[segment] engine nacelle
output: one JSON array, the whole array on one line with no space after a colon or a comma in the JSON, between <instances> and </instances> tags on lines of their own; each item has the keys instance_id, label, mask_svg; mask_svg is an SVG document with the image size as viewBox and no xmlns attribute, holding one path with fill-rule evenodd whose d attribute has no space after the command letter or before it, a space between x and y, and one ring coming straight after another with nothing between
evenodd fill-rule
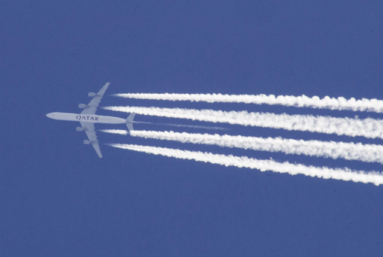
<instances>
[{"instance_id":1,"label":"engine nacelle","mask_svg":"<svg viewBox=\"0 0 383 257\"><path fill-rule=\"evenodd\" d=\"M89 97L93 97L97 95L97 94L93 92L89 92L88 95Z\"/></svg>"},{"instance_id":2,"label":"engine nacelle","mask_svg":"<svg viewBox=\"0 0 383 257\"><path fill-rule=\"evenodd\" d=\"M85 104L79 104L78 107L81 108L86 108L88 106Z\"/></svg>"},{"instance_id":3,"label":"engine nacelle","mask_svg":"<svg viewBox=\"0 0 383 257\"><path fill-rule=\"evenodd\" d=\"M84 140L84 144L89 145L91 142L88 140Z\"/></svg>"},{"instance_id":4,"label":"engine nacelle","mask_svg":"<svg viewBox=\"0 0 383 257\"><path fill-rule=\"evenodd\" d=\"M76 131L84 131L84 128L82 127L76 127Z\"/></svg>"}]
</instances>

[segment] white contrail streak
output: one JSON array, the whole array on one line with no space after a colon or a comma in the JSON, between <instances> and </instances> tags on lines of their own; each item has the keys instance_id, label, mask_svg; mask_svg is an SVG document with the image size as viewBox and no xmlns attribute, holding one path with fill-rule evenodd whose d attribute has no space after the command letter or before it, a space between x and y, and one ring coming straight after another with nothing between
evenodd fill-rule
<instances>
[{"instance_id":1,"label":"white contrail streak","mask_svg":"<svg viewBox=\"0 0 383 257\"><path fill-rule=\"evenodd\" d=\"M229 129L218 127L203 126L195 125L188 125L180 124L164 123L153 123L156 125L172 126L175 127L184 127L200 129L218 130L227 130Z\"/></svg>"},{"instance_id":2,"label":"white contrail streak","mask_svg":"<svg viewBox=\"0 0 383 257\"><path fill-rule=\"evenodd\" d=\"M383 120L378 120L370 118L363 119L341 118L328 117L324 116L300 115L274 114L270 113L249 113L245 111L238 112L234 111L227 112L223 111L170 108L144 107L123 107L116 106L112 107L103 107L108 110L163 117L174 118L180 118L212 122L217 122L235 124L247 126L256 126L290 130L316 132L321 133L343 135L355 137L356 136L363 136L369 138L383 138Z\"/></svg>"},{"instance_id":3,"label":"white contrail streak","mask_svg":"<svg viewBox=\"0 0 383 257\"><path fill-rule=\"evenodd\" d=\"M128 131L124 130L106 129L104 130L99 130L99 131L107 133L116 134L123 135L127 135L129 134Z\"/></svg>"},{"instance_id":4,"label":"white contrail streak","mask_svg":"<svg viewBox=\"0 0 383 257\"><path fill-rule=\"evenodd\" d=\"M261 104L278 105L301 107L307 107L324 109L339 110L364 111L382 113L383 111L383 101L375 99L366 99L356 100L355 98L345 99L344 97L332 98L327 96L321 99L316 96L310 98L304 95L300 96L284 96L266 95L262 94L258 95L244 95L200 94L176 94L172 93L156 94L134 93L129 93L127 94L115 94L115 96L127 98L158 100L181 101L204 102L215 103L217 102L232 103Z\"/></svg>"},{"instance_id":5,"label":"white contrail streak","mask_svg":"<svg viewBox=\"0 0 383 257\"><path fill-rule=\"evenodd\" d=\"M306 166L301 164L293 164L286 162L282 163L271 160L259 160L246 157L238 157L230 155L229 156L204 152L187 151L183 150L155 147L137 145L119 144L109 144L112 146L118 148L142 152L181 159L193 160L203 162L228 166L234 166L240 168L244 167L246 168L257 169L263 172L266 171L271 171L279 173L287 173L291 175L303 174L307 176L316 177L327 179L334 179L348 181L367 183L372 183L376 185L383 184L383 174L378 172L371 172L367 173L363 171L356 171L348 169L334 169L323 167Z\"/></svg>"},{"instance_id":6,"label":"white contrail streak","mask_svg":"<svg viewBox=\"0 0 383 257\"><path fill-rule=\"evenodd\" d=\"M260 151L277 152L282 152L288 154L292 154L312 156L330 158L334 159L341 158L348 160L355 160L367 162L374 162L383 163L383 146L368 144L364 145L360 143L331 142L312 140L308 141L279 138L271 138L249 137L239 136L203 134L170 132L150 131L139 131L135 130L130 132L130 136L153 139L177 141L177 142L198 144L213 145L224 147L248 149ZM100 130L103 132L124 135L129 134L126 130Z\"/></svg>"}]
</instances>

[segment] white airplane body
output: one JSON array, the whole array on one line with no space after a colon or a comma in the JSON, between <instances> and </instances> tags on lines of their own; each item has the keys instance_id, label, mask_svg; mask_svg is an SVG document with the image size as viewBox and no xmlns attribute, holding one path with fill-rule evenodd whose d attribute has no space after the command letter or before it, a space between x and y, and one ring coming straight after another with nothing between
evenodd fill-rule
<instances>
[{"instance_id":1,"label":"white airplane body","mask_svg":"<svg viewBox=\"0 0 383 257\"><path fill-rule=\"evenodd\" d=\"M91 115L80 114L70 113L55 112L47 114L48 117L52 119L70 121L81 121L93 123L118 124L122 124L126 123L126 120L121 118L113 117L109 116Z\"/></svg>"},{"instance_id":2,"label":"white airplane body","mask_svg":"<svg viewBox=\"0 0 383 257\"><path fill-rule=\"evenodd\" d=\"M79 104L79 107L85 109L79 114L71 113L53 112L46 115L49 118L57 120L72 121L76 121L80 122L81 126L76 128L77 131L84 131L87 135L89 140L85 140L83 144L92 144L98 156L102 159L102 156L96 134L94 128L94 123L115 124L126 124L129 131L133 129L133 121L135 114L131 113L127 119L118 118L118 117L96 115L95 113L100 102L104 94L110 83L108 81L97 94L93 93L87 94L91 97L94 97L88 105L83 104Z\"/></svg>"}]
</instances>

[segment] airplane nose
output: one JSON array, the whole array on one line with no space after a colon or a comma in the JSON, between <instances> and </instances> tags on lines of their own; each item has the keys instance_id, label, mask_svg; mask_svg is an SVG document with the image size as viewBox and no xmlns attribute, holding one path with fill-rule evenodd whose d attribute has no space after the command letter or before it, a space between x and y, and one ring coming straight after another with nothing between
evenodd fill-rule
<instances>
[{"instance_id":1,"label":"airplane nose","mask_svg":"<svg viewBox=\"0 0 383 257\"><path fill-rule=\"evenodd\" d=\"M45 115L49 118L52 118L53 117L52 113L49 113Z\"/></svg>"}]
</instances>

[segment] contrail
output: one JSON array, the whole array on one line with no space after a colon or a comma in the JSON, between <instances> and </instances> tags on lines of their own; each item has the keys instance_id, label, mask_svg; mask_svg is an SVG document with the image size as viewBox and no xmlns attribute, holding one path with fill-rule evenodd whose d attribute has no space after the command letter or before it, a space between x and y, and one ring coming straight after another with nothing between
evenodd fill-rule
<instances>
[{"instance_id":1,"label":"contrail","mask_svg":"<svg viewBox=\"0 0 383 257\"><path fill-rule=\"evenodd\" d=\"M227 128L217 127L202 126L196 125L186 125L180 124L164 123L153 123L156 125L172 126L175 127L181 127L196 128L201 129L218 130L228 130Z\"/></svg>"},{"instance_id":2,"label":"contrail","mask_svg":"<svg viewBox=\"0 0 383 257\"><path fill-rule=\"evenodd\" d=\"M105 133L117 134L122 135L128 135L129 133L128 131L124 130L107 129L106 129L104 130L98 130Z\"/></svg>"},{"instance_id":3,"label":"contrail","mask_svg":"<svg viewBox=\"0 0 383 257\"><path fill-rule=\"evenodd\" d=\"M227 128L217 127L206 126L192 125L179 124L165 123L158 123L148 122L134 121L131 123L138 124L148 124L164 126L180 127L195 128L200 129L217 130L228 130Z\"/></svg>"},{"instance_id":4,"label":"contrail","mask_svg":"<svg viewBox=\"0 0 383 257\"><path fill-rule=\"evenodd\" d=\"M367 162L374 162L383 163L383 146L368 144L364 145L360 143L330 142L311 140L307 141L281 138L271 138L249 137L239 136L202 134L170 132L150 131L141 131L135 130L130 132L131 136L145 138L164 140L168 140L186 143L213 145L224 147L248 149L260 151L277 152L282 152L286 154L292 154L312 156L336 159L341 158L348 160L355 160ZM124 135L129 134L127 130L100 130L103 132Z\"/></svg>"},{"instance_id":5,"label":"contrail","mask_svg":"<svg viewBox=\"0 0 383 257\"><path fill-rule=\"evenodd\" d=\"M205 129L220 130L227 130L226 128L216 127L203 126L193 125L176 124L168 123L158 123L148 122L134 121L131 123L138 124L145 124L160 125L167 126L180 127L197 128Z\"/></svg>"},{"instance_id":6,"label":"contrail","mask_svg":"<svg viewBox=\"0 0 383 257\"><path fill-rule=\"evenodd\" d=\"M321 167L307 166L300 164L293 164L286 162L282 163L271 160L259 160L242 156L243 157L230 156L203 152L189 151L176 149L124 144L110 144L110 146L118 148L142 152L181 159L193 160L203 162L228 166L234 166L240 168L244 167L246 168L257 169L263 172L266 171L271 171L279 173L287 173L291 175L303 174L307 176L316 177L327 179L334 179L348 181L367 183L372 183L378 186L378 185L383 184L383 174L381 173L372 171L367 173L363 171L358 171L347 169L333 169L326 167Z\"/></svg>"},{"instance_id":7,"label":"contrail","mask_svg":"<svg viewBox=\"0 0 383 257\"><path fill-rule=\"evenodd\" d=\"M223 111L170 108L144 107L121 107L115 106L113 107L103 107L107 110L141 114L144 115L158 116L172 118L180 118L212 122L217 122L235 124L246 126L256 126L290 130L316 132L321 133L343 135L355 137L356 136L363 136L369 138L383 138L383 120L379 120L370 118L363 119L343 118L338 118L323 116L301 115L274 114L270 113L261 113L255 112L249 113L245 111L238 112L234 111L227 112Z\"/></svg>"},{"instance_id":8,"label":"contrail","mask_svg":"<svg viewBox=\"0 0 383 257\"><path fill-rule=\"evenodd\" d=\"M276 97L275 95L266 95L262 94L256 95L249 95L205 94L176 94L172 93L156 94L134 93L130 93L126 94L115 94L115 96L127 98L158 100L181 101L202 102L217 103L215 102L234 103L259 104L280 105L298 107L307 107L324 109L339 110L364 111L382 113L383 111L383 101L375 99L365 99L357 100L354 98L347 99L343 97L331 98L327 96L321 99L316 96L310 98L304 95L300 96L286 96L280 95Z\"/></svg>"}]
</instances>

